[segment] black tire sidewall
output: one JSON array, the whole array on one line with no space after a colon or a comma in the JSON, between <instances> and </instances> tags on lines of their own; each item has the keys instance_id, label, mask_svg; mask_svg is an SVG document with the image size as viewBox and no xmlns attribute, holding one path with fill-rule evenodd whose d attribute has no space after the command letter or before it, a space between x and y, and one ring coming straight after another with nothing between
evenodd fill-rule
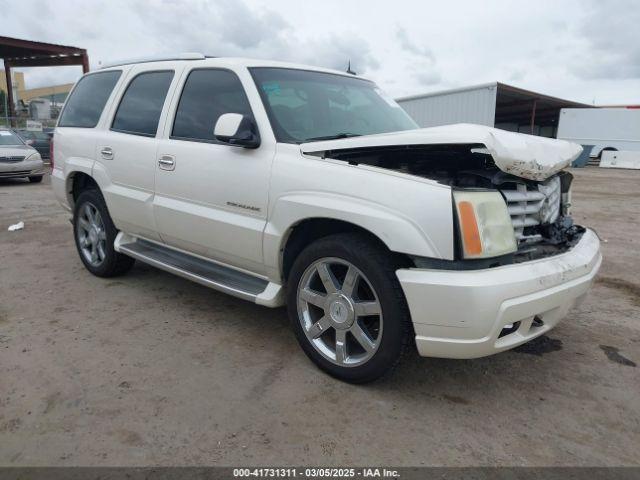
<instances>
[{"instance_id":1,"label":"black tire sidewall","mask_svg":"<svg viewBox=\"0 0 640 480\"><path fill-rule=\"evenodd\" d=\"M382 251L371 242L363 249L363 240L357 235L342 234L324 238L308 246L295 260L287 282L287 306L290 320L297 338L307 356L323 370L333 376L352 383L365 383L381 377L397 363L406 342L408 314L404 297L398 295L401 289L395 273L395 268L388 257L389 252ZM374 289L382 308L383 318L383 329L381 343L373 357L363 365L352 367L343 367L333 364L317 351L307 338L298 316L298 304L297 293L299 283L306 268L314 262L325 257L335 257L348 261L362 271Z\"/></svg>"},{"instance_id":2,"label":"black tire sidewall","mask_svg":"<svg viewBox=\"0 0 640 480\"><path fill-rule=\"evenodd\" d=\"M90 189L80 193L74 207L73 222L73 229L74 241L81 260L85 267L92 273L97 276L110 276L116 267L118 260L118 254L114 248L114 241L118 231L114 225L107 208L106 204L102 195L98 190ZM82 207L87 201L95 206L99 212L103 221L106 235L105 250L106 254L105 258L101 264L97 266L93 266L85 259L78 241L78 217Z\"/></svg>"}]
</instances>

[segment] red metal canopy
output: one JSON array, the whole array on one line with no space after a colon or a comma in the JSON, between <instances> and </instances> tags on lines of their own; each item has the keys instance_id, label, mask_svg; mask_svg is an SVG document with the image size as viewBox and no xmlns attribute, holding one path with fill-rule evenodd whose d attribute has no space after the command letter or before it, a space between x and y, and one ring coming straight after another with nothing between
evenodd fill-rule
<instances>
[{"instance_id":1,"label":"red metal canopy","mask_svg":"<svg viewBox=\"0 0 640 480\"><path fill-rule=\"evenodd\" d=\"M14 116L13 96L11 80L11 67L30 67L76 65L81 65L84 73L89 72L89 62L86 50L80 48L13 38L0 36L0 57L4 62L5 73L7 81L7 95L10 100L8 104L10 117Z\"/></svg>"}]
</instances>

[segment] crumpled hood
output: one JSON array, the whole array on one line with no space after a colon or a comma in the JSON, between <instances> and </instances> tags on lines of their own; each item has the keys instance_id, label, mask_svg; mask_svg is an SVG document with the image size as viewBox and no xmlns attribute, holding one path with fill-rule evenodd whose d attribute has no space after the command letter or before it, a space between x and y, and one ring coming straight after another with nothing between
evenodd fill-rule
<instances>
[{"instance_id":1,"label":"crumpled hood","mask_svg":"<svg viewBox=\"0 0 640 480\"><path fill-rule=\"evenodd\" d=\"M492 156L497 167L507 173L531 180L542 181L570 165L583 151L580 145L565 141L517 133L479 125L467 124L450 125L413 130L324 141L304 143L300 145L301 151L306 154L337 150L405 145L468 144L483 144Z\"/></svg>"}]
</instances>

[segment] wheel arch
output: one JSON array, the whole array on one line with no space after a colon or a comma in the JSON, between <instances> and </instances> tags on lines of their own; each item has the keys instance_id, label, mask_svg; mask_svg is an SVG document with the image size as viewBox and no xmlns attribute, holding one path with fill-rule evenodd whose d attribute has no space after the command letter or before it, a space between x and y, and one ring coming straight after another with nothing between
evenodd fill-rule
<instances>
[{"instance_id":1,"label":"wheel arch","mask_svg":"<svg viewBox=\"0 0 640 480\"><path fill-rule=\"evenodd\" d=\"M325 217L313 217L301 220L289 228L283 238L283 245L281 249L279 265L280 274L284 282L286 282L294 262L300 253L308 246L319 239L332 235L342 233L358 233L394 256L398 265L414 265L407 255L393 252L385 242L370 230L351 222L340 219Z\"/></svg>"},{"instance_id":2,"label":"wheel arch","mask_svg":"<svg viewBox=\"0 0 640 480\"><path fill-rule=\"evenodd\" d=\"M374 380L393 370L403 356L412 346L415 335L405 297L396 272L400 266L390 252L370 242L371 232L364 232L356 225L345 222L340 227L355 226L358 233L346 233L325 237L300 254L291 271L290 284L287 290L287 308L291 324L300 344L308 357L329 374L353 383L362 383ZM353 266L370 288L361 289L355 281ZM322 263L324 268L311 269L310 265ZM344 264L338 271L329 264ZM312 224L316 219L308 219Z\"/></svg>"},{"instance_id":3,"label":"wheel arch","mask_svg":"<svg viewBox=\"0 0 640 480\"><path fill-rule=\"evenodd\" d=\"M595 145L592 149L590 153L590 157L593 158L601 158L602 153L605 151L618 151L618 148L613 146L604 144L599 144L601 145Z\"/></svg>"},{"instance_id":4,"label":"wheel arch","mask_svg":"<svg viewBox=\"0 0 640 480\"><path fill-rule=\"evenodd\" d=\"M263 253L267 276L277 283L285 281L288 263L284 261L286 251L288 259L292 249L291 239L300 239L301 231L306 233L307 243L327 234L345 231L359 231L383 245L388 251L402 254L434 258L448 258L446 235L437 235L433 237L423 228L429 218L440 223L443 229L450 228L453 235L452 214L450 207L450 196L446 197L448 209L435 215L421 214L420 223L404 214L381 204L364 199L324 192L310 191L292 192L277 199L271 208L268 221L265 227L263 241ZM434 202L433 209L439 204ZM293 251L297 251L301 247L296 247Z\"/></svg>"},{"instance_id":5,"label":"wheel arch","mask_svg":"<svg viewBox=\"0 0 640 480\"><path fill-rule=\"evenodd\" d=\"M76 170L69 174L66 179L66 186L65 191L67 196L67 200L72 210L75 206L75 203L81 192L89 188L93 188L100 189L98 184L94 178L89 174L80 170Z\"/></svg>"}]
</instances>

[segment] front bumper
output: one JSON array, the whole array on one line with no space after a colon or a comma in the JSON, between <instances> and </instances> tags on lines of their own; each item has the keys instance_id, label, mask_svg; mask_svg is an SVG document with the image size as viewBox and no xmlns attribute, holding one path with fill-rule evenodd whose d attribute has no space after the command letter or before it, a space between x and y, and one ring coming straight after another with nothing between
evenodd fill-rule
<instances>
[{"instance_id":1,"label":"front bumper","mask_svg":"<svg viewBox=\"0 0 640 480\"><path fill-rule=\"evenodd\" d=\"M599 240L593 231L587 229L578 243L568 252L552 257L529 262L481 270L459 271L416 269L402 269L396 271L408 303L416 335L416 345L421 356L452 358L474 358L486 356L518 346L550 330L567 314L568 310L584 298L600 266L602 259ZM515 325L514 331L505 335L503 329L508 325Z\"/></svg>"},{"instance_id":2,"label":"front bumper","mask_svg":"<svg viewBox=\"0 0 640 480\"><path fill-rule=\"evenodd\" d=\"M36 160L25 160L14 163L0 163L0 178L12 178L44 175L45 171L43 162L40 158Z\"/></svg>"}]
</instances>

